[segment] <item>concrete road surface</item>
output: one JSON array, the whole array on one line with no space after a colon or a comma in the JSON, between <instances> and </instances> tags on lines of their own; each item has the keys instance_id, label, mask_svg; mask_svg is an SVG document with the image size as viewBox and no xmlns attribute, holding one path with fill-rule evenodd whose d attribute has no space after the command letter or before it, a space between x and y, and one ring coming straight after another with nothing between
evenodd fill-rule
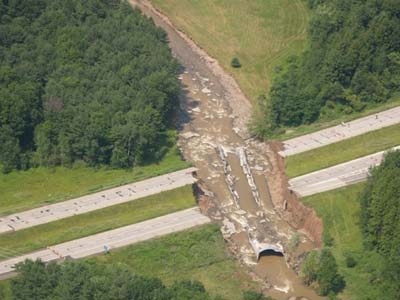
<instances>
[{"instance_id":1,"label":"concrete road surface","mask_svg":"<svg viewBox=\"0 0 400 300\"><path fill-rule=\"evenodd\" d=\"M375 130L395 124L400 123L400 106L395 108L365 117L333 127L302 136L291 139L284 142L284 150L279 152L280 155L284 157L293 155L340 141Z\"/></svg>"},{"instance_id":2,"label":"concrete road surface","mask_svg":"<svg viewBox=\"0 0 400 300\"><path fill-rule=\"evenodd\" d=\"M186 169L141 181L77 198L63 202L41 207L27 211L18 213L0 218L0 233L14 231L42 224L85 213L111 206L127 202L165 191L170 190L193 183L197 180L191 175L197 168Z\"/></svg>"},{"instance_id":3,"label":"concrete road surface","mask_svg":"<svg viewBox=\"0 0 400 300\"><path fill-rule=\"evenodd\" d=\"M30 259L34 260L39 259L46 262L63 259L69 257L76 259L102 253L106 250L110 250L147 240L200 225L211 222L209 218L201 214L198 208L196 207L135 224L72 241L49 247L39 251L0 262L0 276L3 276L13 271L13 266L18 263Z\"/></svg>"},{"instance_id":4,"label":"concrete road surface","mask_svg":"<svg viewBox=\"0 0 400 300\"><path fill-rule=\"evenodd\" d=\"M307 196L334 189L346 186L365 180L368 176L370 167L379 165L382 161L385 151L383 151L363 157L325 169L301 176L289 180L289 188L301 196ZM398 146L391 149L400 149L400 146Z\"/></svg>"}]
</instances>

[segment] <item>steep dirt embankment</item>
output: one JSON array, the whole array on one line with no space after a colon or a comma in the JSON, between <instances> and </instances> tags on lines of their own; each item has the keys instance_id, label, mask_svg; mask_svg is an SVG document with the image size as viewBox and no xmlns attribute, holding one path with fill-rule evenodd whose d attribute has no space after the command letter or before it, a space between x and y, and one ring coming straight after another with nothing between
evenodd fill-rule
<instances>
[{"instance_id":1,"label":"steep dirt embankment","mask_svg":"<svg viewBox=\"0 0 400 300\"><path fill-rule=\"evenodd\" d=\"M270 175L268 178L271 195L275 208L282 216L286 220L296 229L303 232L313 240L318 248L322 246L322 238L323 224L321 218L319 218L313 209L305 205L300 201L295 193L290 191L288 187L288 179L284 171L285 167L284 160L278 153L282 148L282 144L278 142L274 143L270 143L270 147L274 150L270 153L269 158L272 166Z\"/></svg>"}]
</instances>

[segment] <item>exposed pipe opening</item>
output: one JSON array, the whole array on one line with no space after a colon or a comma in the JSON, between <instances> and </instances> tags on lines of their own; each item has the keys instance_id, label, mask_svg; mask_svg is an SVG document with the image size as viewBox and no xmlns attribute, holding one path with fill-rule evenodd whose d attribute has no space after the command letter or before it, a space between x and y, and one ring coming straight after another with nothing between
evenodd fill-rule
<instances>
[{"instance_id":1,"label":"exposed pipe opening","mask_svg":"<svg viewBox=\"0 0 400 300\"><path fill-rule=\"evenodd\" d=\"M271 249L267 249L265 250L264 250L260 252L258 257L259 259L263 256L273 256L282 257L284 256L282 252L278 251L275 251Z\"/></svg>"}]
</instances>

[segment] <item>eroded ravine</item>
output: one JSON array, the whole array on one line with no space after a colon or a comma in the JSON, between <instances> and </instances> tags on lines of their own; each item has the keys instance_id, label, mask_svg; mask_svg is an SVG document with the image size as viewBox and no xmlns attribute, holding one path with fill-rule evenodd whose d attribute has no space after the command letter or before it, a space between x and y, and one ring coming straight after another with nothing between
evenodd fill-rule
<instances>
[{"instance_id":1,"label":"eroded ravine","mask_svg":"<svg viewBox=\"0 0 400 300\"><path fill-rule=\"evenodd\" d=\"M278 299L286 299L292 296L304 296L310 299L318 299L313 290L301 284L294 271L287 267L287 263L294 266L305 251L293 251L291 242L297 233L277 212L271 197L266 178L271 175L272 165L266 153L271 152L269 146L248 138L246 127L251 113L251 106L231 77L225 74L216 61L210 58L181 33L177 32L165 17L153 9L148 1L130 0L132 4L138 6L144 14L152 17L155 22L167 32L173 53L184 67L180 78L184 92L181 98L180 134L179 143L184 156L198 168L198 174L203 190L210 201L204 208L211 217L220 222L224 236L230 242L232 250L241 261L257 274L270 294ZM299 235L299 244L293 247L308 250L314 246L306 236ZM258 253L266 249L271 249L285 254L285 257L272 255L262 256L258 259Z\"/></svg>"}]
</instances>

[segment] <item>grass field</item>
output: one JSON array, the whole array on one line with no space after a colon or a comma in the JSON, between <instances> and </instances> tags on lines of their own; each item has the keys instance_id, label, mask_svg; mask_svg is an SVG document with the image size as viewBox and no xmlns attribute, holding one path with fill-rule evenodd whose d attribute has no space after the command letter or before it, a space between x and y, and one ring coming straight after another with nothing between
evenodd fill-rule
<instances>
[{"instance_id":1,"label":"grass field","mask_svg":"<svg viewBox=\"0 0 400 300\"><path fill-rule=\"evenodd\" d=\"M170 149L164 157L159 163L134 168L129 170L95 169L86 167L68 168L61 167L53 168L36 168L26 171L14 172L7 174L0 173L0 216L22 211L36 207L61 201L108 188L160 175L188 167L189 163L181 160L179 153L175 144L175 133L172 137Z\"/></svg>"},{"instance_id":2,"label":"grass field","mask_svg":"<svg viewBox=\"0 0 400 300\"><path fill-rule=\"evenodd\" d=\"M112 251L108 254L89 258L89 260L96 261L101 264L123 264L128 266L134 273L146 276L153 276L161 278L165 284L169 285L176 280L191 279L201 281L212 295L221 295L230 300L241 300L243 290L257 290L258 286L243 270L235 259L228 256L226 246L217 225L205 225L196 228L138 244ZM9 289L10 281L0 281L0 300L11 300Z\"/></svg>"},{"instance_id":3,"label":"grass field","mask_svg":"<svg viewBox=\"0 0 400 300\"><path fill-rule=\"evenodd\" d=\"M0 281L0 300L12 300L10 286L10 281L6 280L8 281Z\"/></svg>"},{"instance_id":4,"label":"grass field","mask_svg":"<svg viewBox=\"0 0 400 300\"><path fill-rule=\"evenodd\" d=\"M379 264L379 258L376 254L364 251L362 245L362 238L358 222L360 207L359 209L358 196L366 184L362 183L344 188L303 198L303 202L314 208L319 216L323 218L325 224L324 229L329 231L334 240L332 251L336 258L339 265L340 272L344 275L346 282L346 288L340 298L344 300L351 300L366 299L362 296L369 295L373 299L379 299L372 296L375 295L374 287L369 283L370 277L370 270L376 268ZM345 264L345 255L349 253L357 259L357 266L353 268L347 268Z\"/></svg>"},{"instance_id":5,"label":"grass field","mask_svg":"<svg viewBox=\"0 0 400 300\"><path fill-rule=\"evenodd\" d=\"M349 139L295 155L285 158L286 174L291 178L312 172L321 169L364 156L391 148L400 144L400 124L399 124L374 131Z\"/></svg>"},{"instance_id":6,"label":"grass field","mask_svg":"<svg viewBox=\"0 0 400 300\"><path fill-rule=\"evenodd\" d=\"M258 96L267 92L270 86L274 68L283 62L289 56L300 53L304 48L306 40L308 23L308 12L306 1L298 0L222 0L218 1L210 0L193 1L189 0L152 0L153 4L170 18L174 25L194 39L199 46L206 50L208 54L217 59L224 69L233 74L242 89L251 100L255 100ZM241 69L233 69L230 65L232 57L238 57L242 65Z\"/></svg>"},{"instance_id":7,"label":"grass field","mask_svg":"<svg viewBox=\"0 0 400 300\"><path fill-rule=\"evenodd\" d=\"M163 215L195 206L195 200L193 194L191 184L184 187L143 198L126 203L88 213L14 232L2 234L0 236L0 259L4 259L10 257L26 253L52 245L75 239L116 228L154 218Z\"/></svg>"},{"instance_id":8,"label":"grass field","mask_svg":"<svg viewBox=\"0 0 400 300\"><path fill-rule=\"evenodd\" d=\"M120 263L125 264L137 274L148 276L153 276L161 278L165 284L170 284L177 280L189 279L201 281L209 292L214 295L220 295L229 300L237 300L242 299L242 290L257 289L257 285L243 270L235 259L228 256L225 243L217 225L206 225L179 233L169 235L159 239L149 241L134 245L114 251L109 254L92 258L101 263L107 264L114 263Z\"/></svg>"}]
</instances>

